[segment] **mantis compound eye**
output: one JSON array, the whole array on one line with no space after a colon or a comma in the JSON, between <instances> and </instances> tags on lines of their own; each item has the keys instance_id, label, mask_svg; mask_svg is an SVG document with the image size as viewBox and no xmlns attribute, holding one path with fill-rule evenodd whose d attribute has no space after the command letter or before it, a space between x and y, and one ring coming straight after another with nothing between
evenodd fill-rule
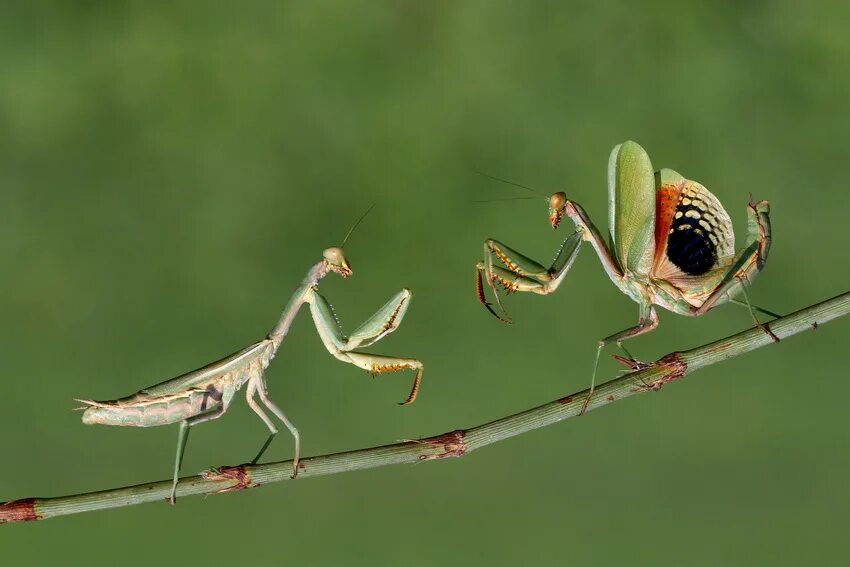
<instances>
[{"instance_id":1,"label":"mantis compound eye","mask_svg":"<svg viewBox=\"0 0 850 567\"><path fill-rule=\"evenodd\" d=\"M565 193L561 192L555 192L549 199L549 222L553 229L557 229L564 215L567 201Z\"/></svg>"}]
</instances>

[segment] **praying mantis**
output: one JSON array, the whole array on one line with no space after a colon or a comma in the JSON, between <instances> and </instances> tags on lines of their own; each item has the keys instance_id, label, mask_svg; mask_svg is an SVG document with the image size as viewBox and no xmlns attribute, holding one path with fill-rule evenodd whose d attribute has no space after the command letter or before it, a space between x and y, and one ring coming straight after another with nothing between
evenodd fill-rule
<instances>
[{"instance_id":1,"label":"praying mantis","mask_svg":"<svg viewBox=\"0 0 850 567\"><path fill-rule=\"evenodd\" d=\"M768 201L748 202L748 234L743 250L735 254L732 222L719 200L700 183L687 179L672 169L654 170L647 152L632 140L613 147L608 164L609 246L579 203L568 200L565 193L557 192L548 197L548 221L555 230L566 215L577 227L563 242L551 266L546 267L493 238L484 243L484 260L476 264L476 291L479 301L495 316L505 322L511 322L496 289L497 282L509 293L520 291L548 295L557 291L574 262L582 242L588 241L597 254L607 275L616 286L639 305L639 319L637 325L602 339L598 343L589 393L584 402L582 414L593 394L600 353L605 346L614 343L621 347L633 367L641 366L623 346L622 342L654 330L659 322L655 305L686 316L700 316L722 303L729 302L747 305L756 324L778 342L777 337L759 322L746 295L746 287L764 267L772 243ZM482 274L495 298L497 310L485 297ZM734 298L739 292L744 293L744 304ZM493 265L496 259L505 267ZM754 308L773 316L770 311Z\"/></svg>"},{"instance_id":2,"label":"praying mantis","mask_svg":"<svg viewBox=\"0 0 850 567\"><path fill-rule=\"evenodd\" d=\"M346 280L353 272L343 252L343 246L365 213L349 231L342 245L325 249L321 260L311 267L291 297L274 329L263 339L220 360L120 399L108 401L76 400L85 404L82 420L85 424L149 427L180 423L170 502L175 504L178 479L190 427L219 418L227 411L236 393L245 385L247 403L269 428L270 434L251 464L257 463L279 430L254 398L258 396L263 405L288 428L294 439L293 469L291 477L296 479L300 452L300 434L279 407L269 399L264 373L287 334L302 305L308 304L317 333L330 354L341 361L352 364L373 374L410 369L415 371L414 381L408 397L400 405L410 405L417 397L424 369L420 360L356 352L356 348L370 346L399 327L409 306L411 291L403 288L349 336L344 335L330 304L318 291L319 282L330 273L336 273Z\"/></svg>"}]
</instances>

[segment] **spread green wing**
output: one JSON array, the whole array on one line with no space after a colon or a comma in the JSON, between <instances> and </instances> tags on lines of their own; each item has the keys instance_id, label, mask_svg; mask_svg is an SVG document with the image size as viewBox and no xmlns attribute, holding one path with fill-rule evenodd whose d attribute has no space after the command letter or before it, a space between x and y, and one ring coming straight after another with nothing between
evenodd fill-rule
<instances>
[{"instance_id":1,"label":"spread green wing","mask_svg":"<svg viewBox=\"0 0 850 567\"><path fill-rule=\"evenodd\" d=\"M609 209L609 225L614 253L622 269L640 275L648 275L653 263L655 248L655 175L649 156L640 145L632 141L627 141L613 148L609 159L608 170Z\"/></svg>"}]
</instances>

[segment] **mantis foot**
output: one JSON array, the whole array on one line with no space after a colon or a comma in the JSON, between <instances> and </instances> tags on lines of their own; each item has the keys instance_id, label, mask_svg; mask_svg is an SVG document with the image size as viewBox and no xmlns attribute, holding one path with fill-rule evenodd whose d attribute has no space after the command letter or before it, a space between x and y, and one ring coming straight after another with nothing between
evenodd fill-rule
<instances>
[{"instance_id":1,"label":"mantis foot","mask_svg":"<svg viewBox=\"0 0 850 567\"><path fill-rule=\"evenodd\" d=\"M634 359L618 355L612 355L613 359L627 368L633 371L642 370L650 367L651 364Z\"/></svg>"},{"instance_id":2,"label":"mantis foot","mask_svg":"<svg viewBox=\"0 0 850 567\"><path fill-rule=\"evenodd\" d=\"M766 324L763 324L757 321L757 327L763 331L763 332L769 336L774 343L780 343L780 338L771 331Z\"/></svg>"},{"instance_id":3,"label":"mantis foot","mask_svg":"<svg viewBox=\"0 0 850 567\"><path fill-rule=\"evenodd\" d=\"M578 415L580 417L584 415L591 398L593 394L592 390L585 399L583 406Z\"/></svg>"}]
</instances>

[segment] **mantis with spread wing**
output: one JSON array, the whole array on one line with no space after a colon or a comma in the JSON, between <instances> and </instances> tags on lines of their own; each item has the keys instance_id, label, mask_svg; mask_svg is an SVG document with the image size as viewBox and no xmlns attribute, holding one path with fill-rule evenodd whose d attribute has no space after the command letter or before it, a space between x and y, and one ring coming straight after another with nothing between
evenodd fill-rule
<instances>
[{"instance_id":1,"label":"mantis with spread wing","mask_svg":"<svg viewBox=\"0 0 850 567\"><path fill-rule=\"evenodd\" d=\"M353 273L342 247L365 214L349 231L341 246L325 249L321 260L311 267L291 297L276 327L263 339L222 359L195 370L142 390L128 397L110 401L77 400L86 405L81 421L88 424L146 427L180 423L170 502L175 503L178 478L190 427L219 418L227 411L236 393L245 385L247 403L269 429L270 435L252 462L257 463L278 431L255 397L288 428L294 439L293 478L297 477L300 452L300 434L276 404L269 399L264 373L288 332L293 321L302 305L308 304L317 332L328 351L339 360L352 364L374 375L411 368L415 373L412 389L401 405L412 404L418 393L424 368L419 360L356 352L355 348L370 346L399 327L409 306L411 291L402 289L348 337L343 334L330 304L318 291L319 282L332 271L346 279Z\"/></svg>"},{"instance_id":2,"label":"mantis with spread wing","mask_svg":"<svg viewBox=\"0 0 850 567\"><path fill-rule=\"evenodd\" d=\"M505 322L512 322L501 302L496 285L500 285L509 293L520 291L546 295L554 293L564 280L576 257L582 242L588 241L597 254L607 275L616 286L639 305L639 319L637 325L606 337L598 343L590 389L582 413L593 393L600 353L607 344L616 343L624 350L632 367L641 365L621 346L623 341L654 330L659 322L655 305L686 316L699 316L725 302L747 305L757 326L778 340L766 327L760 324L746 296L746 287L764 267L771 244L770 208L767 200L747 204L748 234L743 250L735 254L732 222L718 199L698 182L687 179L672 169L655 171L645 150L635 142L628 141L612 149L608 164L609 246L579 203L568 200L564 192L556 192L548 198L548 221L555 230L566 215L577 227L563 242L552 265L546 267L497 240L489 239L484 243L484 260L476 265L476 290L479 301L495 316ZM495 298L495 305L486 300L482 274ZM738 302L734 296L744 293L745 302ZM495 265L496 260L505 267Z\"/></svg>"}]
</instances>

